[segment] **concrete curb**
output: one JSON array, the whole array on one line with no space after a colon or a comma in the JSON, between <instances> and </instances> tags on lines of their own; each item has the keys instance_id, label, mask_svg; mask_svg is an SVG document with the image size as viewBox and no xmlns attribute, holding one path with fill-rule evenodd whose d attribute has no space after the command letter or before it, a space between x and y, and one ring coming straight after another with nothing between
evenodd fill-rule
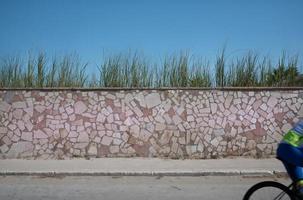
<instances>
[{"instance_id":1,"label":"concrete curb","mask_svg":"<svg viewBox=\"0 0 303 200\"><path fill-rule=\"evenodd\" d=\"M287 176L287 173L283 171L269 171L265 170L247 171L241 171L223 170L221 171L203 171L197 172L187 171L179 172L169 171L165 171L133 172L104 172L66 172L46 171L28 172L24 171L24 172L20 171L16 172L12 171L4 171L0 172L0 176L45 176L49 177L64 176L242 176L265 177Z\"/></svg>"},{"instance_id":2,"label":"concrete curb","mask_svg":"<svg viewBox=\"0 0 303 200\"><path fill-rule=\"evenodd\" d=\"M100 158L101 159L85 160L82 159L76 160L20 160L16 159L12 160L0 160L0 176L256 176L260 177L267 176L282 176L285 174L285 170L281 162L275 159L265 159L261 160L240 158L234 159L202 160L167 160L152 158L154 159L132 158L134 159Z\"/></svg>"}]
</instances>

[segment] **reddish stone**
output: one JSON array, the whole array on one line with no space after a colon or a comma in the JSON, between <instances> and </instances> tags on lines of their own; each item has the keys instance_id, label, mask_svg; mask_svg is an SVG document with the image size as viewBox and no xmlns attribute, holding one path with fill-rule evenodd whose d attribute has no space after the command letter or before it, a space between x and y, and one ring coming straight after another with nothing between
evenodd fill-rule
<instances>
[{"instance_id":1,"label":"reddish stone","mask_svg":"<svg viewBox=\"0 0 303 200\"><path fill-rule=\"evenodd\" d=\"M21 94L18 94L14 95L14 96L12 100L14 102L23 101L24 99L22 95Z\"/></svg>"},{"instance_id":2,"label":"reddish stone","mask_svg":"<svg viewBox=\"0 0 303 200\"><path fill-rule=\"evenodd\" d=\"M98 147L97 157L106 157L110 154L109 147L110 146L100 145L99 149Z\"/></svg>"},{"instance_id":3,"label":"reddish stone","mask_svg":"<svg viewBox=\"0 0 303 200\"><path fill-rule=\"evenodd\" d=\"M147 117L152 115L152 109L145 108L141 108L141 110L143 113L143 117Z\"/></svg>"},{"instance_id":4,"label":"reddish stone","mask_svg":"<svg viewBox=\"0 0 303 200\"><path fill-rule=\"evenodd\" d=\"M36 124L35 123L34 130L39 130L40 129L41 130L46 127L46 121L44 118L42 121Z\"/></svg>"},{"instance_id":5,"label":"reddish stone","mask_svg":"<svg viewBox=\"0 0 303 200\"><path fill-rule=\"evenodd\" d=\"M120 107L115 107L115 105L112 109L114 113L121 113L122 112L122 108Z\"/></svg>"},{"instance_id":6,"label":"reddish stone","mask_svg":"<svg viewBox=\"0 0 303 200\"><path fill-rule=\"evenodd\" d=\"M40 96L38 92L36 90L33 95L33 96L35 99L35 100L39 102L44 100L46 98L44 96Z\"/></svg>"},{"instance_id":7,"label":"reddish stone","mask_svg":"<svg viewBox=\"0 0 303 200\"><path fill-rule=\"evenodd\" d=\"M260 137L265 136L267 134L265 130L262 128L261 129L261 124L258 122L256 122L256 128L253 132L255 136Z\"/></svg>"},{"instance_id":8,"label":"reddish stone","mask_svg":"<svg viewBox=\"0 0 303 200\"><path fill-rule=\"evenodd\" d=\"M180 117L183 121L187 121L187 112L185 111L183 111L180 116Z\"/></svg>"},{"instance_id":9,"label":"reddish stone","mask_svg":"<svg viewBox=\"0 0 303 200\"><path fill-rule=\"evenodd\" d=\"M115 102L111 99L105 98L105 101L106 105L110 106L113 110L115 108L114 103Z\"/></svg>"},{"instance_id":10,"label":"reddish stone","mask_svg":"<svg viewBox=\"0 0 303 200\"><path fill-rule=\"evenodd\" d=\"M146 144L142 145L141 145L136 144L132 145L132 147L135 151L137 156L142 157L148 157L149 153L149 150L150 146Z\"/></svg>"},{"instance_id":11,"label":"reddish stone","mask_svg":"<svg viewBox=\"0 0 303 200\"><path fill-rule=\"evenodd\" d=\"M225 133L227 133L231 132L232 127L227 123L224 129Z\"/></svg>"},{"instance_id":12,"label":"reddish stone","mask_svg":"<svg viewBox=\"0 0 303 200\"><path fill-rule=\"evenodd\" d=\"M125 121L126 119L126 114L121 112L120 114L119 112L119 117L121 121Z\"/></svg>"},{"instance_id":13,"label":"reddish stone","mask_svg":"<svg viewBox=\"0 0 303 200\"><path fill-rule=\"evenodd\" d=\"M45 115L52 115L53 111L54 110L48 109L47 109L42 113Z\"/></svg>"},{"instance_id":14,"label":"reddish stone","mask_svg":"<svg viewBox=\"0 0 303 200\"><path fill-rule=\"evenodd\" d=\"M293 123L293 118L289 118L285 120L288 121L286 122L293 125L294 121Z\"/></svg>"},{"instance_id":15,"label":"reddish stone","mask_svg":"<svg viewBox=\"0 0 303 200\"><path fill-rule=\"evenodd\" d=\"M168 113L168 115L172 118L176 113L173 108L170 108L167 113Z\"/></svg>"},{"instance_id":16,"label":"reddish stone","mask_svg":"<svg viewBox=\"0 0 303 200\"><path fill-rule=\"evenodd\" d=\"M130 136L127 142L129 144L133 144L134 146L137 142L137 139L135 137L131 136Z\"/></svg>"},{"instance_id":17,"label":"reddish stone","mask_svg":"<svg viewBox=\"0 0 303 200\"><path fill-rule=\"evenodd\" d=\"M240 135L244 136L249 140L254 140L256 137L255 133L253 131L250 131L246 132Z\"/></svg>"},{"instance_id":18,"label":"reddish stone","mask_svg":"<svg viewBox=\"0 0 303 200\"><path fill-rule=\"evenodd\" d=\"M284 118L285 113L276 113L278 114L274 114L274 117L277 121L282 122L283 120L283 116Z\"/></svg>"}]
</instances>

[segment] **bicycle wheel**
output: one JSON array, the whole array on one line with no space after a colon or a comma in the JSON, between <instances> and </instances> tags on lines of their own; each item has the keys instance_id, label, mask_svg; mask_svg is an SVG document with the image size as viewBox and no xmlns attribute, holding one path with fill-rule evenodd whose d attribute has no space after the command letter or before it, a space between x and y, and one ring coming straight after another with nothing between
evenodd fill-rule
<instances>
[{"instance_id":1,"label":"bicycle wheel","mask_svg":"<svg viewBox=\"0 0 303 200\"><path fill-rule=\"evenodd\" d=\"M294 194L292 192L289 188L282 184L277 182L271 181L265 181L256 184L249 189L244 196L243 200L295 200Z\"/></svg>"}]
</instances>

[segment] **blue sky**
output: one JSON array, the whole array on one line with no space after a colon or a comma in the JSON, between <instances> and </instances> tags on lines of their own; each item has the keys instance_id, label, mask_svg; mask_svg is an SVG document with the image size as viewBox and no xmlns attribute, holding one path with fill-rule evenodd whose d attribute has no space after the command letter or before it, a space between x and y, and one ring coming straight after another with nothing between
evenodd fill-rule
<instances>
[{"instance_id":1,"label":"blue sky","mask_svg":"<svg viewBox=\"0 0 303 200\"><path fill-rule=\"evenodd\" d=\"M182 0L90 0L0 0L0 57L11 55L26 55L28 51L36 52L43 51L50 55L60 55L68 53L77 52L84 61L88 61L92 71L96 64L100 63L103 53L115 53L131 49L145 52L146 57L158 58L164 55L182 50L189 50L194 54L213 59L220 49L226 44L228 54L233 55L244 53L249 49L265 55L271 55L274 59L284 50L292 54L298 53L301 60L303 52L303 0Z\"/></svg>"}]
</instances>

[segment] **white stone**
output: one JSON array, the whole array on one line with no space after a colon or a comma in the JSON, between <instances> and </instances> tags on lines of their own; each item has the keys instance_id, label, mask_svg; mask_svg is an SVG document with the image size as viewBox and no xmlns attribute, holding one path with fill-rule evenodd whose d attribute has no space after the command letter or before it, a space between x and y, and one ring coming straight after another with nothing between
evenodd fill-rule
<instances>
[{"instance_id":1,"label":"white stone","mask_svg":"<svg viewBox=\"0 0 303 200\"><path fill-rule=\"evenodd\" d=\"M232 126L230 133L231 136L234 137L235 137L237 133L237 129L236 129L233 127Z\"/></svg>"},{"instance_id":2,"label":"white stone","mask_svg":"<svg viewBox=\"0 0 303 200\"><path fill-rule=\"evenodd\" d=\"M160 104L161 104L161 102L160 95L157 93L152 93L148 94L145 98L145 100L147 108L152 108Z\"/></svg>"},{"instance_id":3,"label":"white stone","mask_svg":"<svg viewBox=\"0 0 303 200\"><path fill-rule=\"evenodd\" d=\"M142 117L143 115L142 111L137 107L134 107L133 110L135 114L139 117Z\"/></svg>"},{"instance_id":4,"label":"white stone","mask_svg":"<svg viewBox=\"0 0 303 200\"><path fill-rule=\"evenodd\" d=\"M74 111L72 107L70 106L69 106L65 109L68 115L72 115L70 114L74 113Z\"/></svg>"},{"instance_id":5,"label":"white stone","mask_svg":"<svg viewBox=\"0 0 303 200\"><path fill-rule=\"evenodd\" d=\"M77 142L74 146L74 148L79 149L83 149L87 147L88 145L88 143L84 142Z\"/></svg>"},{"instance_id":6,"label":"white stone","mask_svg":"<svg viewBox=\"0 0 303 200\"><path fill-rule=\"evenodd\" d=\"M215 122L214 120L209 120L209 126L212 128L214 128L216 123Z\"/></svg>"},{"instance_id":7,"label":"white stone","mask_svg":"<svg viewBox=\"0 0 303 200\"><path fill-rule=\"evenodd\" d=\"M14 124L9 124L8 127L12 132L14 130L18 127Z\"/></svg>"},{"instance_id":8,"label":"white stone","mask_svg":"<svg viewBox=\"0 0 303 200\"><path fill-rule=\"evenodd\" d=\"M282 126L282 131L285 133L289 131L292 127L291 124L287 123Z\"/></svg>"},{"instance_id":9,"label":"white stone","mask_svg":"<svg viewBox=\"0 0 303 200\"><path fill-rule=\"evenodd\" d=\"M104 136L101 141L101 144L108 146L112 143L113 139L112 137Z\"/></svg>"},{"instance_id":10,"label":"white stone","mask_svg":"<svg viewBox=\"0 0 303 200\"><path fill-rule=\"evenodd\" d=\"M21 101L17 102L14 102L12 105L12 107L15 109L19 109L17 108L22 109L26 108L26 103Z\"/></svg>"},{"instance_id":11,"label":"white stone","mask_svg":"<svg viewBox=\"0 0 303 200\"><path fill-rule=\"evenodd\" d=\"M60 128L59 131L61 139L62 138L66 138L68 135L68 131L64 128Z\"/></svg>"},{"instance_id":12,"label":"white stone","mask_svg":"<svg viewBox=\"0 0 303 200\"><path fill-rule=\"evenodd\" d=\"M160 123L165 123L165 119L161 116L163 115L157 115L155 118L156 121Z\"/></svg>"},{"instance_id":13,"label":"white stone","mask_svg":"<svg viewBox=\"0 0 303 200\"><path fill-rule=\"evenodd\" d=\"M224 104L226 109L228 109L229 108L231 103L233 99L233 96L227 96L227 97Z\"/></svg>"},{"instance_id":14,"label":"white stone","mask_svg":"<svg viewBox=\"0 0 303 200\"><path fill-rule=\"evenodd\" d=\"M114 122L114 119L112 114L110 114L107 118L107 122L111 124L112 123Z\"/></svg>"},{"instance_id":15,"label":"white stone","mask_svg":"<svg viewBox=\"0 0 303 200\"><path fill-rule=\"evenodd\" d=\"M176 111L177 114L181 115L184 111L185 110L184 107L178 107Z\"/></svg>"},{"instance_id":16,"label":"white stone","mask_svg":"<svg viewBox=\"0 0 303 200\"><path fill-rule=\"evenodd\" d=\"M21 153L28 152L32 152L34 148L33 144L30 142L21 141L17 143L14 143L7 154L8 157L11 158L17 158L17 156Z\"/></svg>"},{"instance_id":17,"label":"white stone","mask_svg":"<svg viewBox=\"0 0 303 200\"><path fill-rule=\"evenodd\" d=\"M141 107L146 107L145 98L144 100L144 95L142 93L138 93L135 97L135 98L139 103Z\"/></svg>"},{"instance_id":18,"label":"white stone","mask_svg":"<svg viewBox=\"0 0 303 200\"><path fill-rule=\"evenodd\" d=\"M106 116L110 115L111 113L108 109L104 108L101 110L101 114L105 115Z\"/></svg>"},{"instance_id":19,"label":"white stone","mask_svg":"<svg viewBox=\"0 0 303 200\"><path fill-rule=\"evenodd\" d=\"M236 118L237 118L235 114L231 114L229 115L228 116L228 120L232 121L232 122L236 120Z\"/></svg>"},{"instance_id":20,"label":"white stone","mask_svg":"<svg viewBox=\"0 0 303 200\"><path fill-rule=\"evenodd\" d=\"M19 129L22 131L25 130L25 125L23 121L21 120L19 120L17 124ZM29 131L30 131L30 130L29 129Z\"/></svg>"},{"instance_id":21,"label":"white stone","mask_svg":"<svg viewBox=\"0 0 303 200\"><path fill-rule=\"evenodd\" d=\"M214 129L214 134L217 136L221 136L225 134L225 133L224 129Z\"/></svg>"},{"instance_id":22,"label":"white stone","mask_svg":"<svg viewBox=\"0 0 303 200\"><path fill-rule=\"evenodd\" d=\"M88 149L88 155L91 156L97 156L98 149L97 151L97 145L95 144L91 144Z\"/></svg>"},{"instance_id":23,"label":"white stone","mask_svg":"<svg viewBox=\"0 0 303 200\"><path fill-rule=\"evenodd\" d=\"M79 132L78 134L76 131L73 131L69 132L69 133L68 137L71 138L75 138L79 136Z\"/></svg>"},{"instance_id":24,"label":"white stone","mask_svg":"<svg viewBox=\"0 0 303 200\"><path fill-rule=\"evenodd\" d=\"M250 91L248 95L251 97L252 96L254 96L254 92Z\"/></svg>"},{"instance_id":25,"label":"white stone","mask_svg":"<svg viewBox=\"0 0 303 200\"><path fill-rule=\"evenodd\" d=\"M88 143L89 141L89 137L87 133L85 132L80 132L79 136L78 137L77 141L81 143L83 142L84 143Z\"/></svg>"},{"instance_id":26,"label":"white stone","mask_svg":"<svg viewBox=\"0 0 303 200\"><path fill-rule=\"evenodd\" d=\"M32 131L33 127L33 125L30 121L26 121L28 122L24 122L26 123L24 124L28 131Z\"/></svg>"},{"instance_id":27,"label":"white stone","mask_svg":"<svg viewBox=\"0 0 303 200\"><path fill-rule=\"evenodd\" d=\"M273 97L270 97L268 101L268 105L273 108L274 107L275 107L278 102L277 98Z\"/></svg>"},{"instance_id":28,"label":"white stone","mask_svg":"<svg viewBox=\"0 0 303 200\"><path fill-rule=\"evenodd\" d=\"M263 103L260 107L263 111L266 111L268 107L267 106L267 105Z\"/></svg>"},{"instance_id":29,"label":"white stone","mask_svg":"<svg viewBox=\"0 0 303 200\"><path fill-rule=\"evenodd\" d=\"M126 126L130 126L133 125L133 122L131 118L129 116L124 122L124 123Z\"/></svg>"},{"instance_id":30,"label":"white stone","mask_svg":"<svg viewBox=\"0 0 303 200\"><path fill-rule=\"evenodd\" d=\"M17 109L13 111L13 114L14 118L18 119L22 119L23 111L24 110L18 109Z\"/></svg>"},{"instance_id":31,"label":"white stone","mask_svg":"<svg viewBox=\"0 0 303 200\"><path fill-rule=\"evenodd\" d=\"M0 111L2 111L6 113L9 112L9 111L11 107L11 105L4 101L0 101Z\"/></svg>"},{"instance_id":32,"label":"white stone","mask_svg":"<svg viewBox=\"0 0 303 200\"><path fill-rule=\"evenodd\" d=\"M27 107L29 108L25 108L24 110L31 118L33 115L33 107Z\"/></svg>"},{"instance_id":33,"label":"white stone","mask_svg":"<svg viewBox=\"0 0 303 200\"><path fill-rule=\"evenodd\" d=\"M140 139L141 139L146 142L148 141L148 140L152 134L148 131L144 129L142 129L140 133Z\"/></svg>"},{"instance_id":34,"label":"white stone","mask_svg":"<svg viewBox=\"0 0 303 200\"><path fill-rule=\"evenodd\" d=\"M33 140L33 136L32 132L22 132L21 139L28 141L32 141Z\"/></svg>"},{"instance_id":35,"label":"white stone","mask_svg":"<svg viewBox=\"0 0 303 200\"><path fill-rule=\"evenodd\" d=\"M298 112L298 115L301 117L303 117L303 104Z\"/></svg>"},{"instance_id":36,"label":"white stone","mask_svg":"<svg viewBox=\"0 0 303 200\"><path fill-rule=\"evenodd\" d=\"M8 146L4 144L4 146L3 144L0 148L1 153L6 153L9 149L9 147Z\"/></svg>"},{"instance_id":37,"label":"white stone","mask_svg":"<svg viewBox=\"0 0 303 200\"><path fill-rule=\"evenodd\" d=\"M215 138L211 141L211 144L215 147L217 147L219 145L219 141Z\"/></svg>"},{"instance_id":38,"label":"white stone","mask_svg":"<svg viewBox=\"0 0 303 200\"><path fill-rule=\"evenodd\" d=\"M164 145L168 144L170 140L173 135L173 131L171 131L165 130L161 136L160 140L159 141L160 144Z\"/></svg>"},{"instance_id":39,"label":"white stone","mask_svg":"<svg viewBox=\"0 0 303 200\"><path fill-rule=\"evenodd\" d=\"M257 144L257 148L262 151L264 151L265 147L266 149L266 144Z\"/></svg>"},{"instance_id":40,"label":"white stone","mask_svg":"<svg viewBox=\"0 0 303 200\"><path fill-rule=\"evenodd\" d=\"M87 109L87 106L81 101L77 101L79 102L76 102L74 106L75 110L75 114L80 114L84 113Z\"/></svg>"},{"instance_id":41,"label":"white stone","mask_svg":"<svg viewBox=\"0 0 303 200\"><path fill-rule=\"evenodd\" d=\"M120 145L123 141L120 139L114 138L113 141L113 145Z\"/></svg>"},{"instance_id":42,"label":"white stone","mask_svg":"<svg viewBox=\"0 0 303 200\"><path fill-rule=\"evenodd\" d=\"M110 146L109 151L111 152L109 153L116 154L114 153L119 153L120 149L119 150L119 146Z\"/></svg>"},{"instance_id":43,"label":"white stone","mask_svg":"<svg viewBox=\"0 0 303 200\"><path fill-rule=\"evenodd\" d=\"M195 120L194 116L190 115L188 116L187 117L187 121L191 121L189 122L194 121L195 121Z\"/></svg>"},{"instance_id":44,"label":"white stone","mask_svg":"<svg viewBox=\"0 0 303 200\"><path fill-rule=\"evenodd\" d=\"M176 116L173 116L173 120L174 124L178 125L179 124L183 121L182 120L178 115L174 115Z\"/></svg>"},{"instance_id":45,"label":"white stone","mask_svg":"<svg viewBox=\"0 0 303 200\"><path fill-rule=\"evenodd\" d=\"M166 126L165 124L157 123L155 129L157 131L161 131L165 130Z\"/></svg>"},{"instance_id":46,"label":"white stone","mask_svg":"<svg viewBox=\"0 0 303 200\"><path fill-rule=\"evenodd\" d=\"M9 137L7 135L3 137L2 140L7 146L11 145L12 143Z\"/></svg>"},{"instance_id":47,"label":"white stone","mask_svg":"<svg viewBox=\"0 0 303 200\"><path fill-rule=\"evenodd\" d=\"M7 134L7 130L8 132L7 128L8 127L0 127L0 134Z\"/></svg>"},{"instance_id":48,"label":"white stone","mask_svg":"<svg viewBox=\"0 0 303 200\"><path fill-rule=\"evenodd\" d=\"M49 128L43 128L43 131L50 137L53 135L54 131Z\"/></svg>"},{"instance_id":49,"label":"white stone","mask_svg":"<svg viewBox=\"0 0 303 200\"><path fill-rule=\"evenodd\" d=\"M106 118L103 114L99 113L98 113L96 121L99 122L100 122L104 123Z\"/></svg>"},{"instance_id":50,"label":"white stone","mask_svg":"<svg viewBox=\"0 0 303 200\"><path fill-rule=\"evenodd\" d=\"M48 138L48 134L47 136L43 131L39 130L35 130L37 131L34 131L34 138L40 139L44 139Z\"/></svg>"},{"instance_id":51,"label":"white stone","mask_svg":"<svg viewBox=\"0 0 303 200\"><path fill-rule=\"evenodd\" d=\"M212 114L215 114L217 111L217 104L213 103L209 104L211 105L211 110Z\"/></svg>"},{"instance_id":52,"label":"white stone","mask_svg":"<svg viewBox=\"0 0 303 200\"><path fill-rule=\"evenodd\" d=\"M34 108L37 112L41 113L46 109L45 106L40 105L36 105Z\"/></svg>"},{"instance_id":53,"label":"white stone","mask_svg":"<svg viewBox=\"0 0 303 200\"><path fill-rule=\"evenodd\" d=\"M198 110L202 113L206 113L209 114L210 112L210 108L205 108Z\"/></svg>"}]
</instances>

